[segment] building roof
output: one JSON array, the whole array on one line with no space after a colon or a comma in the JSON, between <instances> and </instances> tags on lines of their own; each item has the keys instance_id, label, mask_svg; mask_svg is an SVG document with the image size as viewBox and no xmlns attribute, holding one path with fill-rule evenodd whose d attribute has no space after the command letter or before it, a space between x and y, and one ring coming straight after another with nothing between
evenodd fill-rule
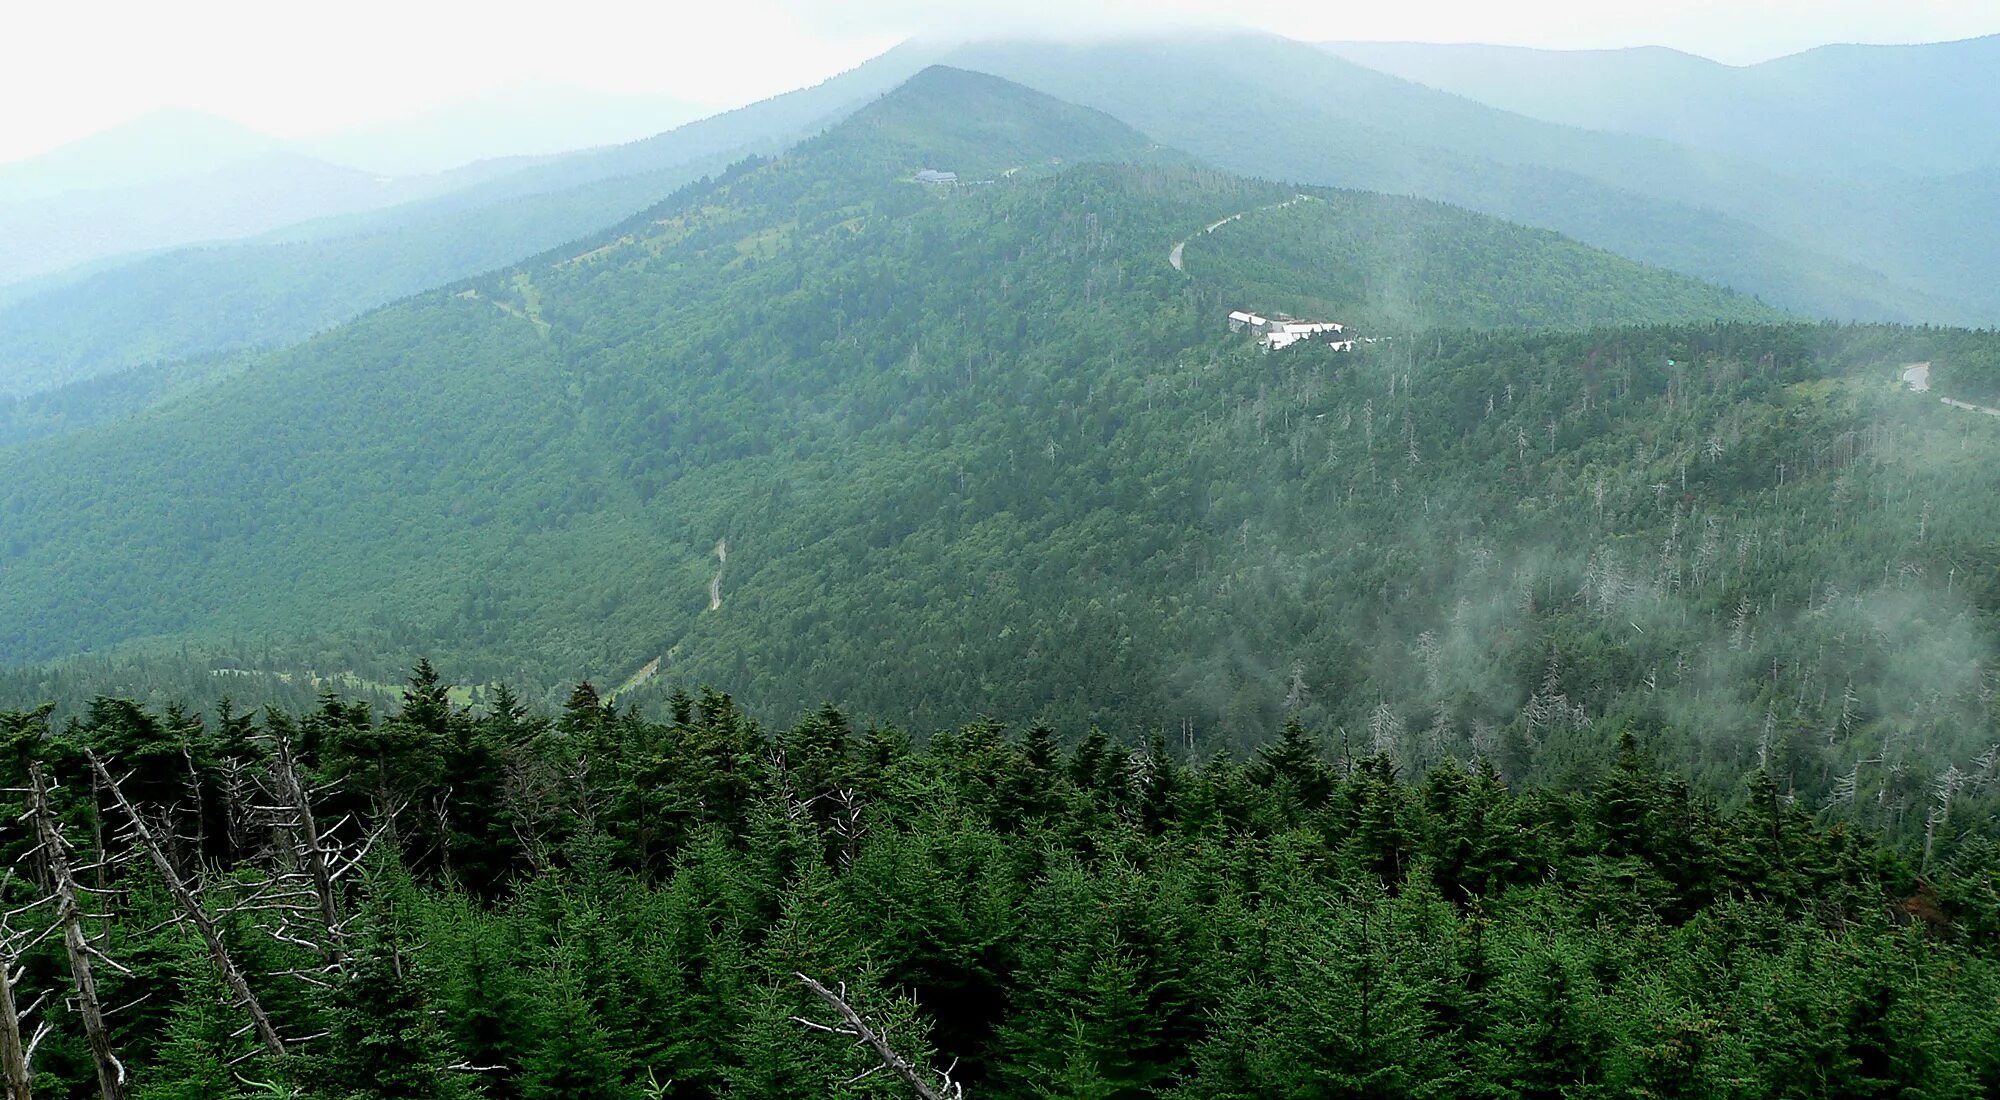
<instances>
[{"instance_id":1,"label":"building roof","mask_svg":"<svg viewBox=\"0 0 2000 1100\"><path fill-rule=\"evenodd\" d=\"M924 169L916 174L913 178L919 182L935 183L942 182L956 182L958 177L955 172Z\"/></svg>"}]
</instances>

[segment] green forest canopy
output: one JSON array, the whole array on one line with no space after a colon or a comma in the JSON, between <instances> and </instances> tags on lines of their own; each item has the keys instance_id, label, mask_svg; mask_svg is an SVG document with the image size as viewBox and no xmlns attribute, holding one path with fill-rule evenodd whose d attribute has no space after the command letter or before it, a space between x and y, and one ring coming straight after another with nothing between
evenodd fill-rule
<instances>
[{"instance_id":1,"label":"green forest canopy","mask_svg":"<svg viewBox=\"0 0 2000 1100\"><path fill-rule=\"evenodd\" d=\"M721 694L674 695L655 721L578 689L554 722L502 696L477 715L457 707L425 664L386 721L330 695L306 714L154 714L108 699L59 729L37 714L1 714L11 811L42 775L60 781L42 817L95 862L94 835L129 859L98 875L122 902L88 924L102 954L94 992L118 1011L105 1037L139 1097L765 1097L909 1095L850 1041L800 1024L832 1018L797 975L835 985L927 1075L949 1068L974 1097L1412 1096L1964 1097L1999 1088L2000 884L1991 840L1936 846L1925 870L1807 814L1760 771L1741 810L1717 812L1625 738L1604 774L1576 793L1510 791L1487 765L1406 775L1388 757L1336 752L1295 723L1249 759L1189 761L1161 743L1129 750L1095 734L1065 753L1045 726L1014 732L987 721L939 733L921 750L893 726L855 730L831 707L770 734ZM34 1062L43 1095L85 1095L92 1061L73 1014L58 1012ZM0 838L23 873L6 882L19 929L46 919L14 812ZM61 940L44 938L22 959L21 996L67 995ZM357 869L324 889L288 854L309 811L331 866ZM268 1044L248 1032L250 1002L223 985L232 970L272 1027ZM132 837L121 798L154 825L152 849ZM217 935L207 947L179 910L210 915ZM175 904L168 883L199 884L202 901ZM111 763L95 783L85 752Z\"/></svg>"}]
</instances>

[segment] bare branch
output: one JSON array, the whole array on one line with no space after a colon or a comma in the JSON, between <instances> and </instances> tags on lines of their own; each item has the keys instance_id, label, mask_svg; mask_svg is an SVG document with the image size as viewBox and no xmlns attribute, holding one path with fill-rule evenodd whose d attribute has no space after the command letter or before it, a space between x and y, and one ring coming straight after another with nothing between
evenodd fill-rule
<instances>
[{"instance_id":1,"label":"bare branch","mask_svg":"<svg viewBox=\"0 0 2000 1100\"><path fill-rule=\"evenodd\" d=\"M61 928L70 965L75 1007L91 1050L102 1100L123 1100L125 1069L115 1056L99 1001L90 959L92 955L81 927L82 917L76 901L77 887L69 857L71 846L61 832L59 822L52 808L48 785L41 761L30 763L32 790L31 802L35 823L55 886L58 924ZM26 1074L28 1067L24 1056L19 1070ZM28 1095L25 1084L18 1095L24 1100ZM18 1021L14 1038L18 1044Z\"/></svg>"},{"instance_id":2,"label":"bare branch","mask_svg":"<svg viewBox=\"0 0 2000 1100\"><path fill-rule=\"evenodd\" d=\"M927 1079L927 1074L911 1064L889 1046L885 1029L873 1028L847 1000L845 982L840 985L838 992L802 973L795 973L807 989L827 1004L843 1021L844 1026L836 1028L794 1016L794 1020L815 1030L854 1036L874 1053L880 1063L877 1069L886 1068L906 1083L921 1100L963 1100L963 1087L950 1076L957 1062L938 1075L935 1083Z\"/></svg>"},{"instance_id":3,"label":"bare branch","mask_svg":"<svg viewBox=\"0 0 2000 1100\"><path fill-rule=\"evenodd\" d=\"M152 834L139 812L128 800L121 787L93 752L85 755L98 776L130 823L132 831L180 908L204 940L215 967L250 1016L252 1025L266 1049L274 1056L284 1057L284 1045L242 973L231 957L214 922Z\"/></svg>"}]
</instances>

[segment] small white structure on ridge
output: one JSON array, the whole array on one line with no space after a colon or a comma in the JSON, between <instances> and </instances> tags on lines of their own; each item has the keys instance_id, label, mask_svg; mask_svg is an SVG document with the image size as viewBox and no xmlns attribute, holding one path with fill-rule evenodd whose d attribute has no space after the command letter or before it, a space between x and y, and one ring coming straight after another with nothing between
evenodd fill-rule
<instances>
[{"instance_id":1,"label":"small white structure on ridge","mask_svg":"<svg viewBox=\"0 0 2000 1100\"><path fill-rule=\"evenodd\" d=\"M1230 330L1238 333L1247 331L1259 337L1260 346L1266 351L1281 349L1303 340L1318 336L1343 333L1346 327L1340 322L1323 321L1271 320L1254 313L1239 310L1230 312L1228 319ZM1351 350L1352 340L1330 342L1335 346L1347 345L1340 350Z\"/></svg>"}]
</instances>

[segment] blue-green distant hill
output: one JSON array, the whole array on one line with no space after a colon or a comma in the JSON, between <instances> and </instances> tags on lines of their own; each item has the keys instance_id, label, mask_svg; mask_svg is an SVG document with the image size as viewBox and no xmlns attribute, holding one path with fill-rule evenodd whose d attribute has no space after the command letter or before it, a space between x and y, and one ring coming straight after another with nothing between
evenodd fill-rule
<instances>
[{"instance_id":1,"label":"blue-green distant hill","mask_svg":"<svg viewBox=\"0 0 2000 1100\"><path fill-rule=\"evenodd\" d=\"M583 151L464 181L422 201L286 226L254 241L196 246L118 262L10 291L0 302L0 395L22 395L130 367L298 340L382 303L501 266L603 228L745 155L770 153L831 123L896 84L920 66L916 51L905 48L832 80L625 145Z\"/></svg>"},{"instance_id":2,"label":"blue-green distant hill","mask_svg":"<svg viewBox=\"0 0 2000 1100\"><path fill-rule=\"evenodd\" d=\"M1752 65L1733 66L1664 48L1562 51L1497 46L1408 43L1330 43L1327 50L1367 67L1523 115L1587 129L1642 134L1755 162L1785 173L1885 180L1954 175L2000 167L2000 81L2000 35L1959 41L1898 46L1830 45Z\"/></svg>"}]
</instances>

